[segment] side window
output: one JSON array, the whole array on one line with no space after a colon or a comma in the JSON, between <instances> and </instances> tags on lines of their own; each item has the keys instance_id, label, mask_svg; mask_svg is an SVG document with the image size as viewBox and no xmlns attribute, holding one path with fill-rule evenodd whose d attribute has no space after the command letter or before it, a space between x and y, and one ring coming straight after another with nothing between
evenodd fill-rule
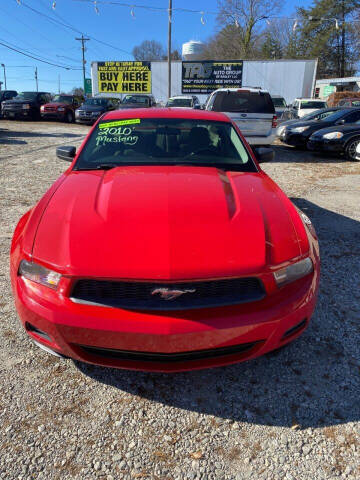
<instances>
[{"instance_id":1,"label":"side window","mask_svg":"<svg viewBox=\"0 0 360 480\"><path fill-rule=\"evenodd\" d=\"M214 94L209 98L205 108L207 109L205 110L212 110L213 105L215 100L216 94Z\"/></svg>"},{"instance_id":2,"label":"side window","mask_svg":"<svg viewBox=\"0 0 360 480\"><path fill-rule=\"evenodd\" d=\"M345 117L345 123L354 123L360 120L360 111L356 111L351 113Z\"/></svg>"}]
</instances>

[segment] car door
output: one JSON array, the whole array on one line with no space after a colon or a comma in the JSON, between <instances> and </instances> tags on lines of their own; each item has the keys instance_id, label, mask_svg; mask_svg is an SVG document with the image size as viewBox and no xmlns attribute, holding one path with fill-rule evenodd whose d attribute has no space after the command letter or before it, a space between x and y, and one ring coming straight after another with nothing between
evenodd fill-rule
<instances>
[{"instance_id":1,"label":"car door","mask_svg":"<svg viewBox=\"0 0 360 480\"><path fill-rule=\"evenodd\" d=\"M360 110L356 110L358 111L352 112L350 113L343 118L344 122L340 122L346 124L350 124L358 122L360 119Z\"/></svg>"}]
</instances>

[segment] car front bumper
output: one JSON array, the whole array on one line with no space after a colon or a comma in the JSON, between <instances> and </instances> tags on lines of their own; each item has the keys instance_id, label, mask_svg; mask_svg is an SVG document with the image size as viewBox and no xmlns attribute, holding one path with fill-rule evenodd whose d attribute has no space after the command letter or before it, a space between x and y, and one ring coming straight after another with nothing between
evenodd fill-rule
<instances>
[{"instance_id":1,"label":"car front bumper","mask_svg":"<svg viewBox=\"0 0 360 480\"><path fill-rule=\"evenodd\" d=\"M283 288L257 302L215 308L167 311L137 311L74 303L65 293L69 288L64 277L57 293L12 273L12 283L17 311L24 327L32 339L53 351L76 360L111 367L150 371L172 372L226 365L254 358L278 348L291 341L301 334L308 324L316 303L319 277L319 260L315 259L315 272L307 277Z\"/></svg>"},{"instance_id":2,"label":"car front bumper","mask_svg":"<svg viewBox=\"0 0 360 480\"><path fill-rule=\"evenodd\" d=\"M45 120L54 120L63 121L65 118L66 112L41 112L40 114L42 119Z\"/></svg>"},{"instance_id":3,"label":"car front bumper","mask_svg":"<svg viewBox=\"0 0 360 480\"><path fill-rule=\"evenodd\" d=\"M302 133L296 133L288 132L284 131L279 137L282 142L288 145L294 146L297 147L302 147L307 145L308 140L309 136L305 135Z\"/></svg>"},{"instance_id":4,"label":"car front bumper","mask_svg":"<svg viewBox=\"0 0 360 480\"><path fill-rule=\"evenodd\" d=\"M338 140L314 139L310 138L307 144L308 149L312 151L326 152L341 153L344 151L344 145L342 141Z\"/></svg>"},{"instance_id":5,"label":"car front bumper","mask_svg":"<svg viewBox=\"0 0 360 480\"><path fill-rule=\"evenodd\" d=\"M2 111L2 114L3 118L16 119L21 119L32 118L34 117L36 113L35 113L34 109L22 110L17 109L15 110L6 109Z\"/></svg>"}]
</instances>

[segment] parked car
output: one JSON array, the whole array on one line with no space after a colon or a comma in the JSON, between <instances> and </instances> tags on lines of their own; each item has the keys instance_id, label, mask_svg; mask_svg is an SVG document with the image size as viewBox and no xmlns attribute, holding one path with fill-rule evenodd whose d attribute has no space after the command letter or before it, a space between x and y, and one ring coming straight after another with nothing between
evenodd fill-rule
<instances>
[{"instance_id":1,"label":"parked car","mask_svg":"<svg viewBox=\"0 0 360 480\"><path fill-rule=\"evenodd\" d=\"M156 101L153 95L137 94L128 94L122 99L121 103L118 108L121 109L144 108L150 108L156 106Z\"/></svg>"},{"instance_id":2,"label":"parked car","mask_svg":"<svg viewBox=\"0 0 360 480\"><path fill-rule=\"evenodd\" d=\"M40 107L45 104L51 102L51 94L47 92L21 92L14 98L10 100L7 100L2 103L2 111L4 118L14 118L30 119L35 120L40 119Z\"/></svg>"},{"instance_id":3,"label":"parked car","mask_svg":"<svg viewBox=\"0 0 360 480\"><path fill-rule=\"evenodd\" d=\"M2 103L7 100L10 100L16 97L17 95L17 91L13 90L0 90L0 119L2 116Z\"/></svg>"},{"instance_id":4,"label":"parked car","mask_svg":"<svg viewBox=\"0 0 360 480\"><path fill-rule=\"evenodd\" d=\"M198 97L194 95L180 95L178 96L174 96L169 98L166 104L166 107L189 108L200 109L201 107Z\"/></svg>"},{"instance_id":5,"label":"parked car","mask_svg":"<svg viewBox=\"0 0 360 480\"><path fill-rule=\"evenodd\" d=\"M296 98L286 113L284 113L284 119L296 119L301 118L308 114L320 109L327 108L328 106L326 101L318 99L308 98Z\"/></svg>"},{"instance_id":6,"label":"parked car","mask_svg":"<svg viewBox=\"0 0 360 480\"><path fill-rule=\"evenodd\" d=\"M288 109L286 101L282 96L278 95L271 95L272 100L274 105L276 114L278 119L278 121L282 119L284 112Z\"/></svg>"},{"instance_id":7,"label":"parked car","mask_svg":"<svg viewBox=\"0 0 360 480\"><path fill-rule=\"evenodd\" d=\"M269 92L258 88L246 87L241 88L218 89L210 95L205 106L205 110L217 112L224 112L238 126L248 142L252 145L270 145L275 138L275 134L277 126L277 119L274 106Z\"/></svg>"},{"instance_id":8,"label":"parked car","mask_svg":"<svg viewBox=\"0 0 360 480\"><path fill-rule=\"evenodd\" d=\"M360 108L349 108L345 109L340 109L321 121L320 122L315 120L304 122L300 121L285 128L280 137L281 141L289 145L302 148L306 147L309 139L313 133L321 129L334 126L356 123L360 118Z\"/></svg>"},{"instance_id":9,"label":"parked car","mask_svg":"<svg viewBox=\"0 0 360 480\"><path fill-rule=\"evenodd\" d=\"M53 119L63 121L70 123L74 121L75 117L75 109L79 107L82 103L84 101L84 97L73 95L58 94L60 95L55 95L51 102L41 106L40 110L41 118L44 119Z\"/></svg>"},{"instance_id":10,"label":"parked car","mask_svg":"<svg viewBox=\"0 0 360 480\"><path fill-rule=\"evenodd\" d=\"M338 102L338 107L360 107L360 99L359 97L357 98L351 98L343 99Z\"/></svg>"},{"instance_id":11,"label":"parked car","mask_svg":"<svg viewBox=\"0 0 360 480\"><path fill-rule=\"evenodd\" d=\"M254 154L235 123L225 114L191 109L141 109L106 112L76 153L76 146L57 147L57 156L72 163L34 208L24 215L16 227L11 246L11 278L16 307L25 330L37 345L57 355L64 355L80 361L120 368L160 371L179 371L223 365L251 359L284 346L302 334L308 325L315 306L319 281L319 249L316 234L309 218L298 210L269 176L262 171L259 162L273 160L274 150L260 147Z\"/></svg>"},{"instance_id":12,"label":"parked car","mask_svg":"<svg viewBox=\"0 0 360 480\"><path fill-rule=\"evenodd\" d=\"M78 123L92 124L104 113L108 111L115 110L118 106L120 101L116 98L94 97L86 99L84 103L77 109L75 111L75 121Z\"/></svg>"},{"instance_id":13,"label":"parked car","mask_svg":"<svg viewBox=\"0 0 360 480\"><path fill-rule=\"evenodd\" d=\"M358 160L357 155L357 148L360 144L360 118L355 124L338 125L318 130L311 135L307 144L309 150L320 152L329 152L344 155L350 160Z\"/></svg>"},{"instance_id":14,"label":"parked car","mask_svg":"<svg viewBox=\"0 0 360 480\"><path fill-rule=\"evenodd\" d=\"M298 123L301 122L313 120L315 121L319 121L323 120L332 114L341 109L338 107L331 107L323 109L317 110L305 116L301 119L295 119L282 122L279 126L276 131L276 136L280 138L285 130L285 128Z\"/></svg>"}]
</instances>

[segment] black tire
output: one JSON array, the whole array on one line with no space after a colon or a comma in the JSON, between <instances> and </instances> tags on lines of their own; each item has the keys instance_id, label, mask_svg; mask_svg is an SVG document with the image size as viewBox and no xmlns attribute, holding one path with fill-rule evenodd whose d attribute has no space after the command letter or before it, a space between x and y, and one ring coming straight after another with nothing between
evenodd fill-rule
<instances>
[{"instance_id":1,"label":"black tire","mask_svg":"<svg viewBox=\"0 0 360 480\"><path fill-rule=\"evenodd\" d=\"M74 119L73 115L71 111L68 111L66 114L65 119L67 123L73 123Z\"/></svg>"},{"instance_id":2,"label":"black tire","mask_svg":"<svg viewBox=\"0 0 360 480\"><path fill-rule=\"evenodd\" d=\"M357 137L352 139L346 144L345 151L347 158L352 161L356 161L357 159L355 158L356 152L356 148L360 142L360 137Z\"/></svg>"}]
</instances>

